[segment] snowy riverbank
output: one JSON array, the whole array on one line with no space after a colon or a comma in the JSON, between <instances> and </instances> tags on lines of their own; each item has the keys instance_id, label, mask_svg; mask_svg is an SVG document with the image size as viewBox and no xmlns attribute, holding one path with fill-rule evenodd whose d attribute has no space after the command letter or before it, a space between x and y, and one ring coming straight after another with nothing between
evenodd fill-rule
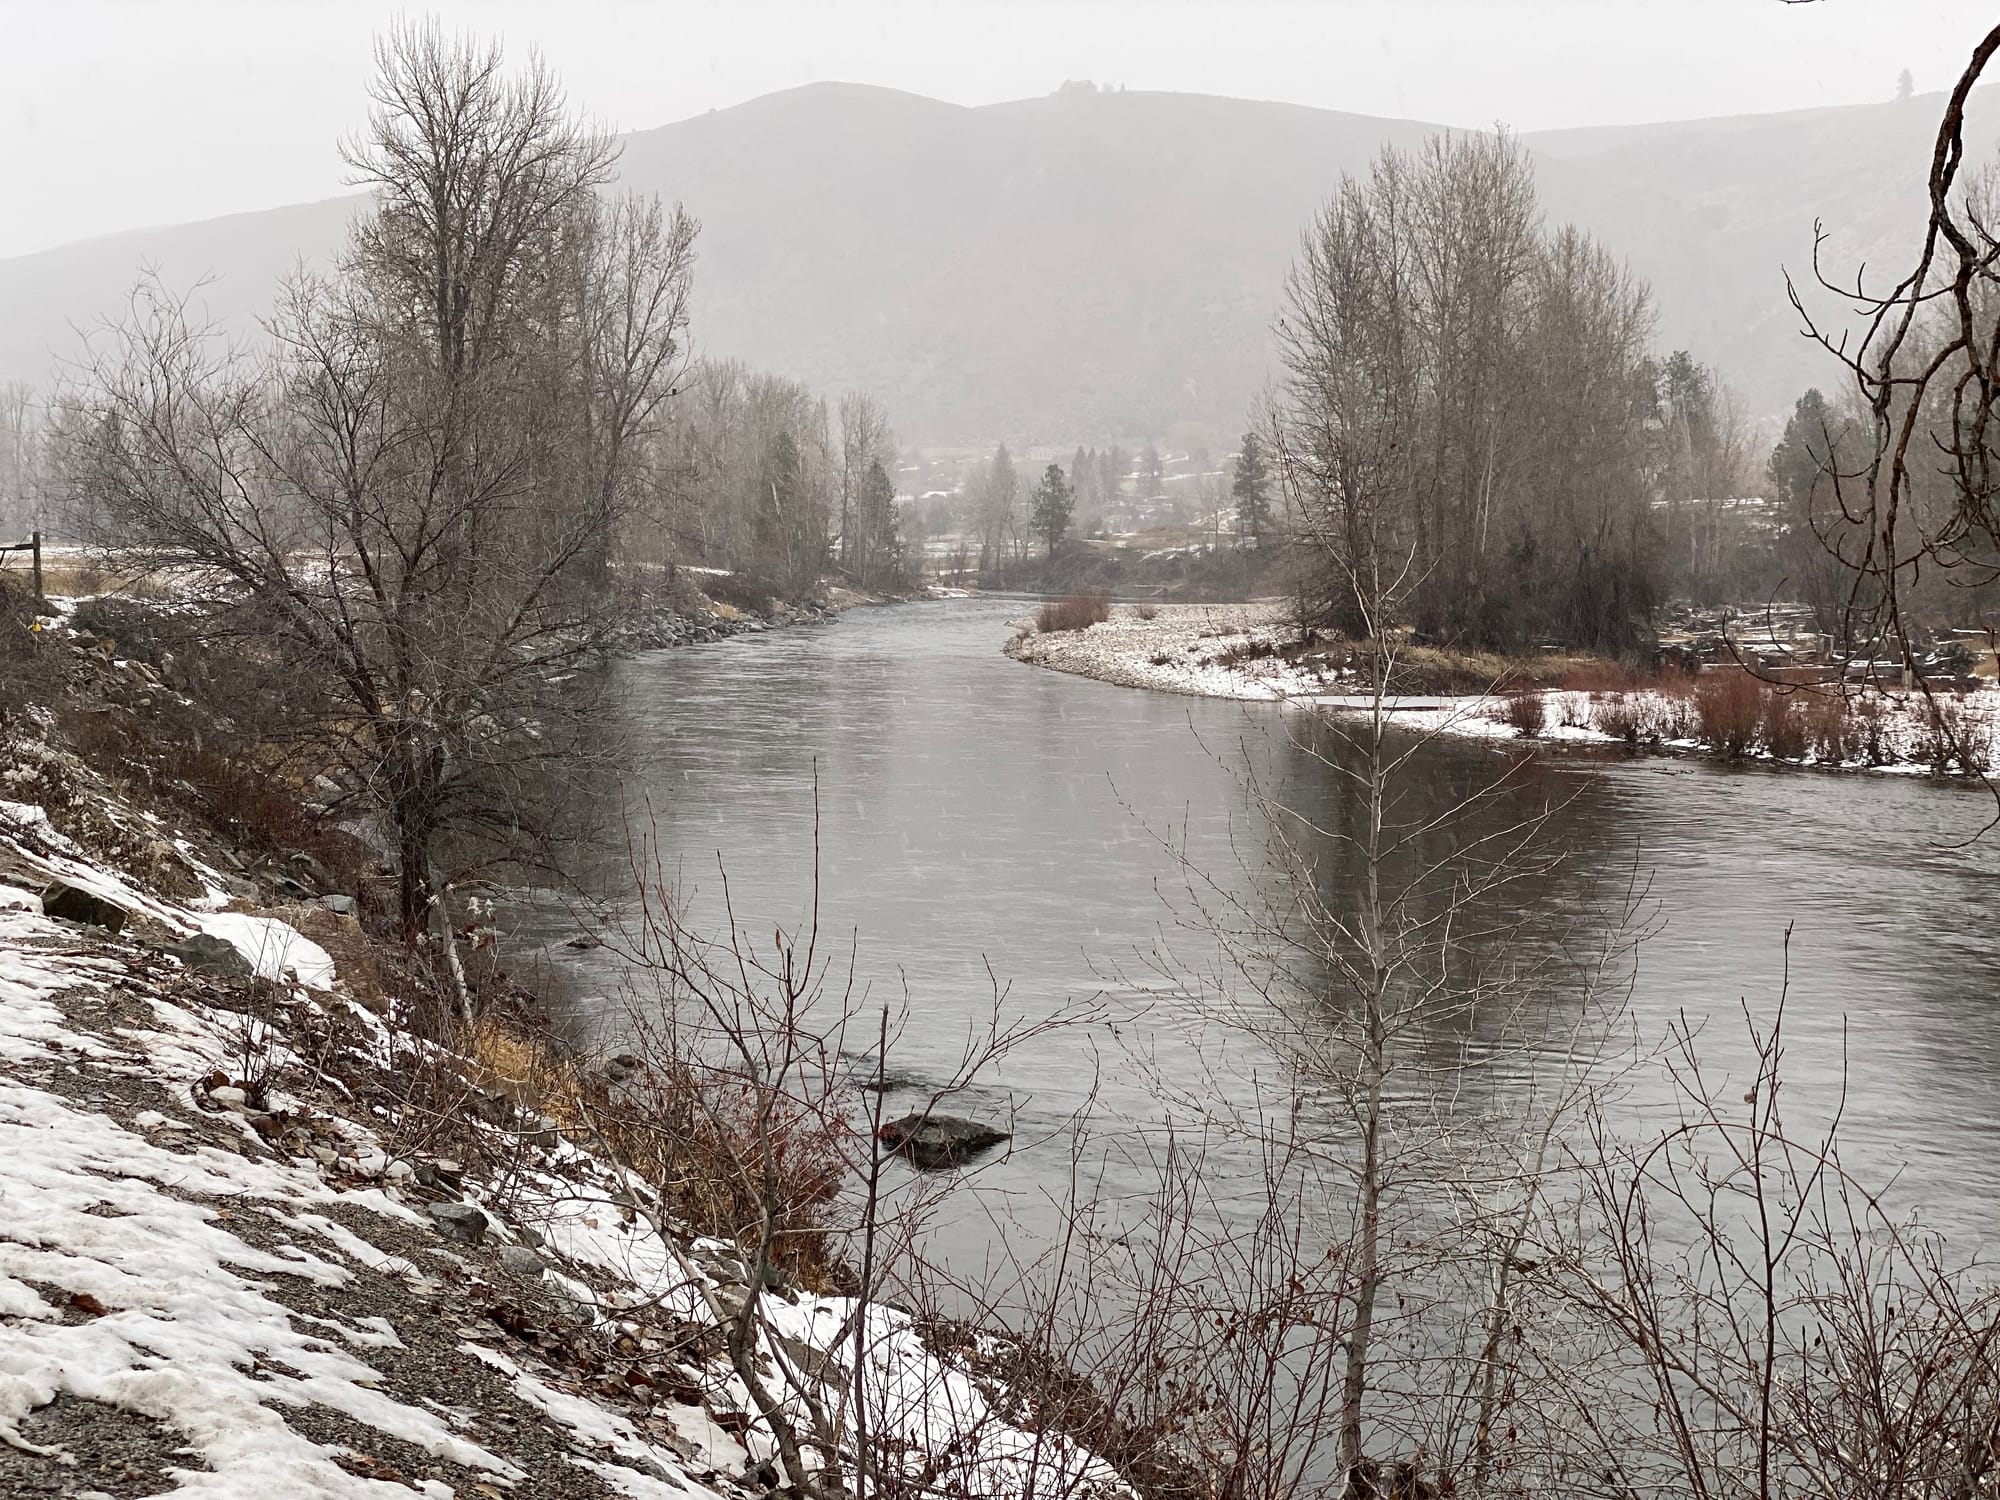
<instances>
[{"instance_id":1,"label":"snowy riverbank","mask_svg":"<svg viewBox=\"0 0 2000 1500\"><path fill-rule=\"evenodd\" d=\"M746 1268L737 1247L676 1230L661 1200L528 1107L479 1088L473 1066L387 1023L358 925L319 905L281 913L227 910L229 879L177 844L206 894L169 901L70 842L31 804L0 806L0 1494L153 1494L166 1487L227 1499L394 1496L643 1497L648 1500L768 1493L777 1482L768 1403L803 1423L865 1389L874 1439L956 1492L1015 1497L1041 1488L1104 1499L1129 1494L1108 1466L1056 1434L1026 1432L1002 1415L991 1384L933 1354L905 1313L849 1299L766 1290L754 1352L766 1389L753 1393L723 1354L722 1320L744 1301ZM413 1132L404 1091L419 1077L446 1081L450 1113Z\"/></svg>"},{"instance_id":2,"label":"snowy riverbank","mask_svg":"<svg viewBox=\"0 0 2000 1500\"><path fill-rule=\"evenodd\" d=\"M1412 732L1490 741L1519 740L1693 754L1821 768L1969 777L2000 769L2000 693L1990 688L1928 700L1921 692L1814 692L1770 687L1737 672L1633 687L1393 696L1385 703L1397 726ZM1004 650L1018 661L1124 686L1196 696L1309 705L1335 712L1366 713L1371 703L1322 658L1287 650L1297 638L1282 602L1195 605L1115 606L1111 618L1084 630L1038 634L1028 620Z\"/></svg>"}]
</instances>

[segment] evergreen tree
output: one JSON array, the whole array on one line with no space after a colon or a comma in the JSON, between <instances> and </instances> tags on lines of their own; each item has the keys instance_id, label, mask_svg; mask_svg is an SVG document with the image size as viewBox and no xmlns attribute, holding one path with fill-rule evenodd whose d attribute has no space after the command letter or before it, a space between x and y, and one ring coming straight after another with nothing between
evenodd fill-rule
<instances>
[{"instance_id":1,"label":"evergreen tree","mask_svg":"<svg viewBox=\"0 0 2000 1500\"><path fill-rule=\"evenodd\" d=\"M862 551L860 573L864 588L877 588L900 583L905 575L905 563L895 504L895 486L880 460L871 463L860 487L859 504Z\"/></svg>"},{"instance_id":2,"label":"evergreen tree","mask_svg":"<svg viewBox=\"0 0 2000 1500\"><path fill-rule=\"evenodd\" d=\"M1092 457L1080 444L1074 453L1067 473L1077 499L1083 499L1091 486L1093 462Z\"/></svg>"},{"instance_id":3,"label":"evergreen tree","mask_svg":"<svg viewBox=\"0 0 2000 1500\"><path fill-rule=\"evenodd\" d=\"M1235 466L1232 493L1236 501L1239 535L1260 540L1270 517L1269 495L1269 468L1256 432L1244 433Z\"/></svg>"},{"instance_id":4,"label":"evergreen tree","mask_svg":"<svg viewBox=\"0 0 2000 1500\"><path fill-rule=\"evenodd\" d=\"M1774 446L1766 469L1776 497L1795 518L1804 516L1815 486L1828 470L1829 433L1833 430L1833 419L1822 393L1815 388L1807 390L1797 402L1780 441Z\"/></svg>"},{"instance_id":5,"label":"evergreen tree","mask_svg":"<svg viewBox=\"0 0 2000 1500\"><path fill-rule=\"evenodd\" d=\"M1032 496L1031 523L1035 533L1047 539L1049 558L1054 558L1057 546L1070 521L1074 503L1074 493L1058 464L1050 463Z\"/></svg>"},{"instance_id":6,"label":"evergreen tree","mask_svg":"<svg viewBox=\"0 0 2000 1500\"><path fill-rule=\"evenodd\" d=\"M756 480L757 492L754 506L756 555L787 575L794 571L794 543L802 508L802 467L799 446L789 430L780 429L767 445ZM790 575L778 580L788 585L798 581Z\"/></svg>"},{"instance_id":7,"label":"evergreen tree","mask_svg":"<svg viewBox=\"0 0 2000 1500\"><path fill-rule=\"evenodd\" d=\"M1162 493L1162 465L1159 453L1153 443L1148 442L1141 456L1138 493L1136 497L1142 500L1155 498Z\"/></svg>"}]
</instances>

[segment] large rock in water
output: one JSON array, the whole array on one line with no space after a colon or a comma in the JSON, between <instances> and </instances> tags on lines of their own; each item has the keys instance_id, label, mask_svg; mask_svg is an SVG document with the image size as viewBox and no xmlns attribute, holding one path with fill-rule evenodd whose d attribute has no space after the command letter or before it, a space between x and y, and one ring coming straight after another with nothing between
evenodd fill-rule
<instances>
[{"instance_id":1,"label":"large rock in water","mask_svg":"<svg viewBox=\"0 0 2000 1500\"><path fill-rule=\"evenodd\" d=\"M973 1121L947 1115L915 1114L881 1125L877 1137L891 1149L906 1155L913 1164L922 1169L935 1169L960 1165L971 1157L1011 1138L1010 1133Z\"/></svg>"},{"instance_id":2,"label":"large rock in water","mask_svg":"<svg viewBox=\"0 0 2000 1500\"><path fill-rule=\"evenodd\" d=\"M80 888L57 881L47 886L42 893L43 910L46 916L102 927L114 933L121 931L127 916L126 911L114 903Z\"/></svg>"}]
</instances>

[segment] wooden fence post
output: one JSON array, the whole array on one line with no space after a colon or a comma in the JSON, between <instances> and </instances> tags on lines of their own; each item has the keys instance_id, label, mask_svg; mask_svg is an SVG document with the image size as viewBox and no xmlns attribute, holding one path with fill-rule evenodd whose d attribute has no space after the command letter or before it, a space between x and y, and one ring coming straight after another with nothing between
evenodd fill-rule
<instances>
[{"instance_id":1,"label":"wooden fence post","mask_svg":"<svg viewBox=\"0 0 2000 1500\"><path fill-rule=\"evenodd\" d=\"M35 599L39 602L44 599L43 588L42 555L41 547L42 533L37 529L31 533L32 559L32 578Z\"/></svg>"}]
</instances>

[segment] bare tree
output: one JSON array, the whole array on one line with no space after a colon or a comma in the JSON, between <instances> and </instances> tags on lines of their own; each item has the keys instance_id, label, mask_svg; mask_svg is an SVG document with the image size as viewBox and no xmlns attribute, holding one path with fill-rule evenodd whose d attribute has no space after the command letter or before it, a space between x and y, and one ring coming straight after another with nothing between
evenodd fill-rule
<instances>
[{"instance_id":1,"label":"bare tree","mask_svg":"<svg viewBox=\"0 0 2000 1500\"><path fill-rule=\"evenodd\" d=\"M880 466L885 473L894 471L895 441L886 410L875 398L863 392L848 392L839 402L840 453L838 474L840 558L843 569L858 578L870 571L870 545L876 529L864 515L864 493L873 467Z\"/></svg>"},{"instance_id":2,"label":"bare tree","mask_svg":"<svg viewBox=\"0 0 2000 1500\"><path fill-rule=\"evenodd\" d=\"M34 527L40 516L42 412L34 387L22 382L0 383L0 532L21 531Z\"/></svg>"},{"instance_id":3,"label":"bare tree","mask_svg":"<svg viewBox=\"0 0 2000 1500\"><path fill-rule=\"evenodd\" d=\"M1995 410L2000 391L2000 238L1993 230L2000 180L1994 169L1967 171L1964 134L1967 101L2000 47L2000 27L1980 38L1944 106L1927 177L1928 212L1913 265L1894 284L1868 286L1860 270L1837 281L1822 261L1827 232L1816 222L1812 269L1819 288L1835 294L1860 321L1859 330L1831 325L1808 309L1800 287L1787 278L1791 299L1806 331L1846 368L1859 411L1855 441L1833 447L1826 469L1835 502L1817 532L1848 583L1837 633L1846 640L1895 651L1906 665L1917 660L1922 590L1926 583L1990 593L2000 577L2000 435Z\"/></svg>"},{"instance_id":4,"label":"bare tree","mask_svg":"<svg viewBox=\"0 0 2000 1500\"><path fill-rule=\"evenodd\" d=\"M378 192L334 277L295 279L267 323L276 352L253 359L189 320L186 301L143 282L125 319L95 337L65 404L60 453L68 490L100 539L210 570L265 619L284 662L320 700L312 748L382 822L398 862L403 932L450 923L443 892L455 876L497 859L548 859L567 832L554 795L601 749L593 685L608 642L607 554L683 353L694 224L651 203L601 203L614 155L607 136L574 120L539 61L510 76L496 50L407 24L381 42L370 132L347 149L358 179Z\"/></svg>"},{"instance_id":5,"label":"bare tree","mask_svg":"<svg viewBox=\"0 0 2000 1500\"><path fill-rule=\"evenodd\" d=\"M1365 182L1348 179L1305 234L1277 335L1287 375L1277 414L1293 466L1294 501L1317 554L1348 560L1312 582L1308 621L1355 633L1366 610L1342 591L1362 548L1386 548L1392 572L1408 567L1411 623L1434 637L1497 646L1546 637L1615 650L1635 640L1650 606L1638 373L1648 321L1644 291L1604 252L1575 230L1541 231L1526 153L1506 136L1436 138L1417 156L1385 150Z\"/></svg>"}]
</instances>

